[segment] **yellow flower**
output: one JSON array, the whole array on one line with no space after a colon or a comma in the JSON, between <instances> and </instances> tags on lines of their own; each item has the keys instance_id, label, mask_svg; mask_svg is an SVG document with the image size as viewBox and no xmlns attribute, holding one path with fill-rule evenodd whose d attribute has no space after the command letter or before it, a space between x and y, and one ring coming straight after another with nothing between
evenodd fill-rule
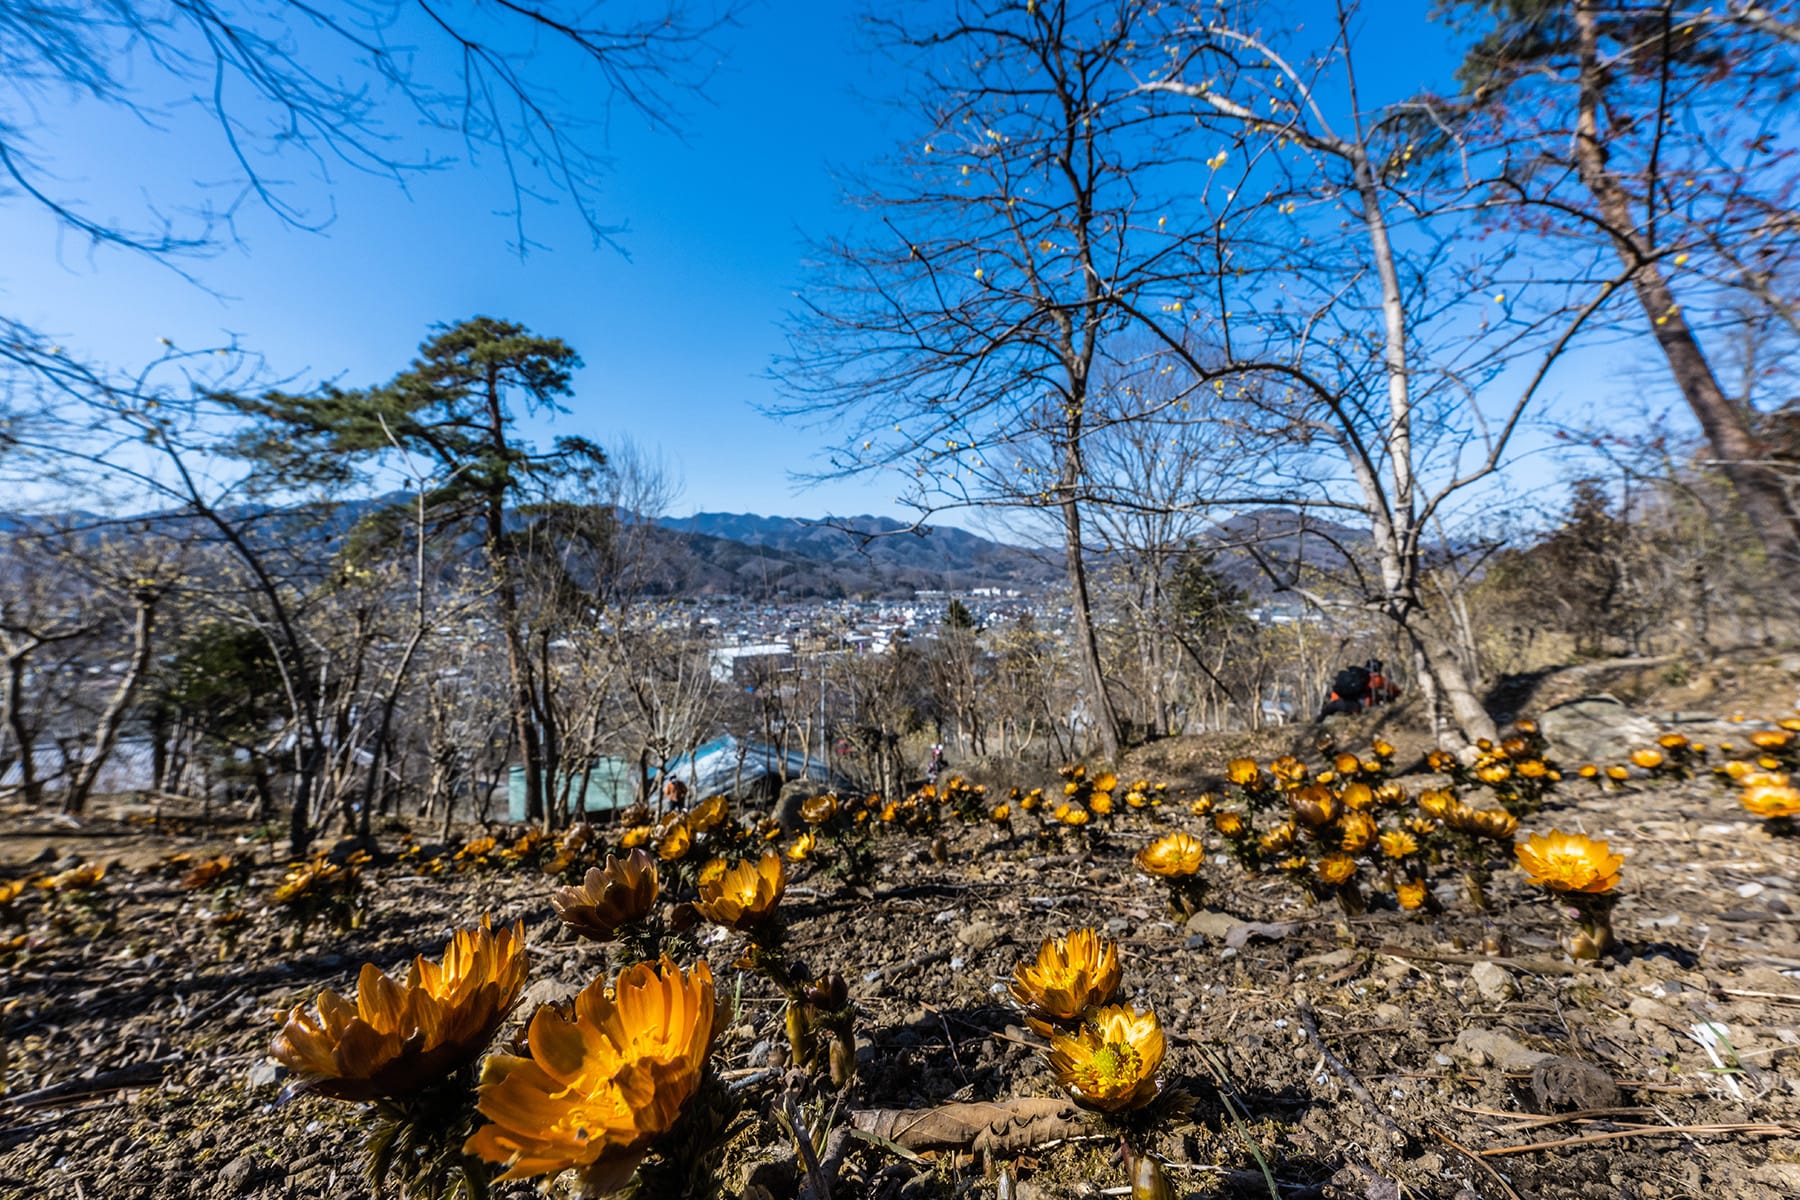
<instances>
[{"instance_id":1,"label":"yellow flower","mask_svg":"<svg viewBox=\"0 0 1800 1200\"><path fill-rule=\"evenodd\" d=\"M1017 964L1010 986L1011 995L1027 1010L1027 1023L1046 1036L1053 1023L1070 1023L1092 1008L1109 1002L1123 979L1116 944L1090 928L1070 932L1062 938L1045 938L1034 962Z\"/></svg>"},{"instance_id":2,"label":"yellow flower","mask_svg":"<svg viewBox=\"0 0 1800 1200\"><path fill-rule=\"evenodd\" d=\"M1411 833L1399 830L1382 833L1378 840L1382 853L1389 858L1401 859L1417 852L1420 845Z\"/></svg>"},{"instance_id":3,"label":"yellow flower","mask_svg":"<svg viewBox=\"0 0 1800 1200\"><path fill-rule=\"evenodd\" d=\"M1372 750L1376 757L1385 760L1393 757L1396 751L1392 744L1381 738L1375 738L1372 744Z\"/></svg>"},{"instance_id":4,"label":"yellow flower","mask_svg":"<svg viewBox=\"0 0 1800 1200\"><path fill-rule=\"evenodd\" d=\"M1319 784L1313 784L1301 788L1289 795L1288 801L1295 817L1300 823L1311 828L1319 828L1332 821L1337 815L1338 805L1336 796L1327 788Z\"/></svg>"},{"instance_id":5,"label":"yellow flower","mask_svg":"<svg viewBox=\"0 0 1800 1200\"><path fill-rule=\"evenodd\" d=\"M1189 808L1192 815L1199 817L1208 815L1213 809L1218 799L1212 793L1205 793L1190 802Z\"/></svg>"},{"instance_id":6,"label":"yellow flower","mask_svg":"<svg viewBox=\"0 0 1800 1200\"><path fill-rule=\"evenodd\" d=\"M801 805L800 814L803 820L810 824L822 824L837 814L840 802L835 794L827 793L806 799Z\"/></svg>"},{"instance_id":7,"label":"yellow flower","mask_svg":"<svg viewBox=\"0 0 1800 1200\"><path fill-rule=\"evenodd\" d=\"M299 1005L288 1014L271 1047L272 1056L308 1081L307 1088L329 1096L358 1101L407 1095L465 1065L486 1046L514 1004L528 974L522 922L494 933L486 917L478 929L458 931L447 945L441 963L419 956L401 985L370 963L361 968L354 1003L329 990L322 992L311 1012Z\"/></svg>"},{"instance_id":8,"label":"yellow flower","mask_svg":"<svg viewBox=\"0 0 1800 1200\"><path fill-rule=\"evenodd\" d=\"M990 813L991 820L996 823L1004 823L1010 820L1011 811L1009 804L1003 803L994 807Z\"/></svg>"},{"instance_id":9,"label":"yellow flower","mask_svg":"<svg viewBox=\"0 0 1800 1200\"><path fill-rule=\"evenodd\" d=\"M1376 841L1378 830L1375 820L1365 812L1354 811L1344 814L1339 824L1340 846L1345 851L1353 853L1366 849Z\"/></svg>"},{"instance_id":10,"label":"yellow flower","mask_svg":"<svg viewBox=\"0 0 1800 1200\"><path fill-rule=\"evenodd\" d=\"M1786 729L1753 731L1749 736L1749 740L1756 748L1767 750L1784 748L1793 740L1794 734Z\"/></svg>"},{"instance_id":11,"label":"yellow flower","mask_svg":"<svg viewBox=\"0 0 1800 1200\"><path fill-rule=\"evenodd\" d=\"M1614 764L1605 768L1605 774L1609 779L1620 782L1629 779L1629 770L1622 765Z\"/></svg>"},{"instance_id":12,"label":"yellow flower","mask_svg":"<svg viewBox=\"0 0 1800 1200\"><path fill-rule=\"evenodd\" d=\"M1425 905L1427 896L1427 886L1424 880L1408 879L1397 883L1395 888L1397 901L1403 910L1412 911L1420 909Z\"/></svg>"},{"instance_id":13,"label":"yellow flower","mask_svg":"<svg viewBox=\"0 0 1800 1200\"><path fill-rule=\"evenodd\" d=\"M786 852L787 858L792 861L799 862L804 861L810 857L816 848L817 840L816 836L812 830L806 830L800 834Z\"/></svg>"},{"instance_id":14,"label":"yellow flower","mask_svg":"<svg viewBox=\"0 0 1800 1200\"><path fill-rule=\"evenodd\" d=\"M1332 887L1340 886L1350 881L1357 873L1357 862L1346 854L1330 854L1318 860L1314 865L1315 874L1322 883Z\"/></svg>"},{"instance_id":15,"label":"yellow flower","mask_svg":"<svg viewBox=\"0 0 1800 1200\"><path fill-rule=\"evenodd\" d=\"M1110 815L1113 810L1112 794L1107 791L1097 791L1088 798L1088 806L1091 812L1096 815Z\"/></svg>"},{"instance_id":16,"label":"yellow flower","mask_svg":"<svg viewBox=\"0 0 1800 1200\"><path fill-rule=\"evenodd\" d=\"M1611 854L1607 843L1581 835L1553 831L1547 835L1534 834L1516 848L1517 861L1532 883L1555 891L1599 894L1611 891L1619 882L1624 857Z\"/></svg>"},{"instance_id":17,"label":"yellow flower","mask_svg":"<svg viewBox=\"0 0 1800 1200\"><path fill-rule=\"evenodd\" d=\"M1644 770L1655 770L1663 765L1665 757L1660 750L1652 748L1641 748L1631 751L1630 758L1633 764Z\"/></svg>"},{"instance_id":18,"label":"yellow flower","mask_svg":"<svg viewBox=\"0 0 1800 1200\"><path fill-rule=\"evenodd\" d=\"M1337 754L1333 761L1333 769L1337 774L1347 776L1356 774L1361 767L1361 763L1357 755L1347 752Z\"/></svg>"},{"instance_id":19,"label":"yellow flower","mask_svg":"<svg viewBox=\"0 0 1800 1200\"><path fill-rule=\"evenodd\" d=\"M13 880L0 880L0 909L10 905L25 889L27 880L21 879Z\"/></svg>"},{"instance_id":20,"label":"yellow flower","mask_svg":"<svg viewBox=\"0 0 1800 1200\"><path fill-rule=\"evenodd\" d=\"M1664 750L1677 751L1687 748L1690 744L1689 739L1683 734L1672 732L1661 735L1658 739L1658 743Z\"/></svg>"},{"instance_id":21,"label":"yellow flower","mask_svg":"<svg viewBox=\"0 0 1800 1200\"><path fill-rule=\"evenodd\" d=\"M1502 809L1477 810L1456 802L1444 815L1445 823L1452 831L1503 841L1511 839L1516 832L1518 824L1517 818Z\"/></svg>"},{"instance_id":22,"label":"yellow flower","mask_svg":"<svg viewBox=\"0 0 1800 1200\"><path fill-rule=\"evenodd\" d=\"M484 858L496 850L497 842L494 837L488 836L470 840L460 849L453 856L456 861L464 861Z\"/></svg>"},{"instance_id":23,"label":"yellow flower","mask_svg":"<svg viewBox=\"0 0 1800 1200\"><path fill-rule=\"evenodd\" d=\"M1547 764L1538 759L1528 759L1519 762L1515 765L1515 769L1520 776L1530 779L1544 778L1550 773Z\"/></svg>"},{"instance_id":24,"label":"yellow flower","mask_svg":"<svg viewBox=\"0 0 1800 1200\"><path fill-rule=\"evenodd\" d=\"M1352 782L1344 787L1338 797L1346 808L1353 810L1364 810L1373 806L1377 793L1368 784L1361 782Z\"/></svg>"},{"instance_id":25,"label":"yellow flower","mask_svg":"<svg viewBox=\"0 0 1800 1200\"><path fill-rule=\"evenodd\" d=\"M1290 755L1283 755L1270 763L1270 772L1279 779L1288 782L1297 782L1305 778L1308 772L1307 767L1296 758Z\"/></svg>"},{"instance_id":26,"label":"yellow flower","mask_svg":"<svg viewBox=\"0 0 1800 1200\"><path fill-rule=\"evenodd\" d=\"M1252 787L1260 782L1260 768L1254 759L1245 757L1232 759L1227 765L1227 777L1232 784L1242 787Z\"/></svg>"},{"instance_id":27,"label":"yellow flower","mask_svg":"<svg viewBox=\"0 0 1800 1200\"><path fill-rule=\"evenodd\" d=\"M677 821L671 824L658 843L656 848L658 856L665 861L675 862L686 856L692 847L692 835L685 823Z\"/></svg>"},{"instance_id":28,"label":"yellow flower","mask_svg":"<svg viewBox=\"0 0 1800 1200\"><path fill-rule=\"evenodd\" d=\"M1243 835L1246 831L1246 823L1241 813L1234 810L1221 810L1213 813L1211 818L1215 831L1224 837L1233 838Z\"/></svg>"},{"instance_id":29,"label":"yellow flower","mask_svg":"<svg viewBox=\"0 0 1800 1200\"><path fill-rule=\"evenodd\" d=\"M1582 765L1577 771L1578 776L1585 779L1592 779L1597 777L1600 772L1598 767L1591 763Z\"/></svg>"},{"instance_id":30,"label":"yellow flower","mask_svg":"<svg viewBox=\"0 0 1800 1200\"><path fill-rule=\"evenodd\" d=\"M1504 782L1512 775L1512 766L1503 760L1492 762L1478 766L1475 770L1476 777L1483 782L1492 785Z\"/></svg>"},{"instance_id":31,"label":"yellow flower","mask_svg":"<svg viewBox=\"0 0 1800 1200\"><path fill-rule=\"evenodd\" d=\"M1420 794L1418 801L1419 807L1431 816L1442 818L1452 805L1456 803L1456 797L1450 789L1427 789Z\"/></svg>"},{"instance_id":32,"label":"yellow flower","mask_svg":"<svg viewBox=\"0 0 1800 1200\"><path fill-rule=\"evenodd\" d=\"M1079 806L1065 806L1059 808L1055 815L1060 822L1071 827L1079 827L1089 823L1090 815L1087 810Z\"/></svg>"},{"instance_id":33,"label":"yellow flower","mask_svg":"<svg viewBox=\"0 0 1800 1200\"><path fill-rule=\"evenodd\" d=\"M1149 874L1171 878L1192 876L1201 868L1205 858L1204 844L1190 833L1178 831L1163 835L1142 848L1134 858L1139 869Z\"/></svg>"},{"instance_id":34,"label":"yellow flower","mask_svg":"<svg viewBox=\"0 0 1800 1200\"><path fill-rule=\"evenodd\" d=\"M1111 772L1105 772L1096 777L1091 781L1093 790L1097 792L1105 792L1109 793L1116 789L1118 781L1116 774Z\"/></svg>"},{"instance_id":35,"label":"yellow flower","mask_svg":"<svg viewBox=\"0 0 1800 1200\"><path fill-rule=\"evenodd\" d=\"M1429 836L1438 830L1438 822L1428 817L1409 817L1403 823L1408 831L1419 837Z\"/></svg>"},{"instance_id":36,"label":"yellow flower","mask_svg":"<svg viewBox=\"0 0 1800 1200\"><path fill-rule=\"evenodd\" d=\"M1782 819L1800 816L1800 789L1785 785L1761 784L1744 788L1740 794L1740 801L1746 809L1759 817L1767 819Z\"/></svg>"},{"instance_id":37,"label":"yellow flower","mask_svg":"<svg viewBox=\"0 0 1800 1200\"><path fill-rule=\"evenodd\" d=\"M564 924L580 935L601 941L609 940L620 927L643 919L652 911L659 894L659 879L655 863L647 852L638 847L621 860L608 855L603 868L589 868L580 886L559 889L551 893L550 903Z\"/></svg>"},{"instance_id":38,"label":"yellow flower","mask_svg":"<svg viewBox=\"0 0 1800 1200\"><path fill-rule=\"evenodd\" d=\"M757 862L744 861L726 871L715 880L699 885L699 899L694 906L703 918L716 924L742 930L760 923L771 916L785 890L787 880L781 857L770 851Z\"/></svg>"},{"instance_id":39,"label":"yellow flower","mask_svg":"<svg viewBox=\"0 0 1800 1200\"><path fill-rule=\"evenodd\" d=\"M652 832L652 828L647 824L635 826L627 830L621 838L620 845L622 849L631 849L641 846L647 842Z\"/></svg>"},{"instance_id":40,"label":"yellow flower","mask_svg":"<svg viewBox=\"0 0 1800 1200\"><path fill-rule=\"evenodd\" d=\"M687 823L694 832L710 832L723 822L729 815L729 802L724 795L714 795L697 805L687 819Z\"/></svg>"},{"instance_id":41,"label":"yellow flower","mask_svg":"<svg viewBox=\"0 0 1800 1200\"><path fill-rule=\"evenodd\" d=\"M715 881L722 877L730 865L723 856L717 856L704 863L696 875L696 886L707 884Z\"/></svg>"},{"instance_id":42,"label":"yellow flower","mask_svg":"<svg viewBox=\"0 0 1800 1200\"><path fill-rule=\"evenodd\" d=\"M1258 837L1257 841L1262 850L1270 854L1284 853L1294 845L1298 832L1296 827L1291 820L1273 827Z\"/></svg>"},{"instance_id":43,"label":"yellow flower","mask_svg":"<svg viewBox=\"0 0 1800 1200\"><path fill-rule=\"evenodd\" d=\"M1048 1062L1058 1081L1080 1105L1116 1114L1142 1107L1157 1096L1162 1086L1158 1075L1165 1053L1165 1038L1154 1013L1120 1005L1102 1008L1089 1015L1075 1035L1053 1034Z\"/></svg>"},{"instance_id":44,"label":"yellow flower","mask_svg":"<svg viewBox=\"0 0 1800 1200\"><path fill-rule=\"evenodd\" d=\"M702 1081L716 1025L714 981L707 963L699 962L687 975L667 956L658 964L641 963L624 970L610 990L598 979L575 997L571 1018L550 1005L537 1010L528 1031L529 1058L495 1053L484 1062L477 1108L489 1120L465 1142L464 1152L507 1167L499 1181L556 1175L577 1168L588 1193L607 1193L623 1188L655 1139L670 1130Z\"/></svg>"}]
</instances>

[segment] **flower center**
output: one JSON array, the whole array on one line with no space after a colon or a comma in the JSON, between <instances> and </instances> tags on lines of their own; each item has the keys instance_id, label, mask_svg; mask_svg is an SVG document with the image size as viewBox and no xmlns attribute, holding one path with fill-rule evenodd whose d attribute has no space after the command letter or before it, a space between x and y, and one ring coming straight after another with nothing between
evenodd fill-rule
<instances>
[{"instance_id":1,"label":"flower center","mask_svg":"<svg viewBox=\"0 0 1800 1200\"><path fill-rule=\"evenodd\" d=\"M1140 1073L1140 1059L1136 1051L1128 1044L1120 1042L1109 1042L1093 1053L1091 1067L1096 1082L1107 1089L1135 1083Z\"/></svg>"}]
</instances>

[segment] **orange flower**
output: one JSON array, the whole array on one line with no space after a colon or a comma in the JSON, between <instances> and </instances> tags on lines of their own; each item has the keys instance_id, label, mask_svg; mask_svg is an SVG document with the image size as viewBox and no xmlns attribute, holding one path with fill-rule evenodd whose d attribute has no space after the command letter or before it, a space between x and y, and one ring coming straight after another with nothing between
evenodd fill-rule
<instances>
[{"instance_id":1,"label":"orange flower","mask_svg":"<svg viewBox=\"0 0 1800 1200\"><path fill-rule=\"evenodd\" d=\"M1159 837L1141 849L1134 858L1139 869L1149 874L1170 878L1193 876L1204 862L1204 844L1190 833L1176 831Z\"/></svg>"},{"instance_id":2,"label":"orange flower","mask_svg":"<svg viewBox=\"0 0 1800 1200\"><path fill-rule=\"evenodd\" d=\"M1241 836L1246 832L1246 825L1242 814L1233 810L1221 810L1213 813L1211 817L1214 828L1220 835L1229 838Z\"/></svg>"},{"instance_id":3,"label":"orange flower","mask_svg":"<svg viewBox=\"0 0 1800 1200\"><path fill-rule=\"evenodd\" d=\"M1232 784L1242 787L1256 786L1260 781L1261 772L1257 762L1251 758L1236 758L1227 763L1227 777Z\"/></svg>"},{"instance_id":4,"label":"orange flower","mask_svg":"<svg viewBox=\"0 0 1800 1200\"><path fill-rule=\"evenodd\" d=\"M677 821L671 823L657 844L656 850L659 857L665 861L672 862L679 861L691 850L693 842L691 833L685 822Z\"/></svg>"},{"instance_id":5,"label":"orange flower","mask_svg":"<svg viewBox=\"0 0 1800 1200\"><path fill-rule=\"evenodd\" d=\"M716 924L743 930L759 924L771 916L785 890L787 880L780 855L770 852L754 863L747 860L726 871L717 879L699 886L699 899L694 906L703 918Z\"/></svg>"},{"instance_id":6,"label":"orange flower","mask_svg":"<svg viewBox=\"0 0 1800 1200\"><path fill-rule=\"evenodd\" d=\"M652 911L659 894L659 879L655 864L649 854L638 847L621 860L608 855L603 868L589 868L580 886L559 889L551 893L550 903L563 923L579 935L601 941L610 940L619 928L643 919Z\"/></svg>"},{"instance_id":7,"label":"orange flower","mask_svg":"<svg viewBox=\"0 0 1800 1200\"><path fill-rule=\"evenodd\" d=\"M1142 1107L1157 1096L1162 1087L1158 1073L1166 1051L1164 1036L1154 1012L1143 1012L1128 1006L1109 1006L1092 1013L1075 1035L1053 1034L1049 1063L1059 1082L1080 1105L1114 1114Z\"/></svg>"},{"instance_id":8,"label":"orange flower","mask_svg":"<svg viewBox=\"0 0 1800 1200\"><path fill-rule=\"evenodd\" d=\"M1295 817L1301 824L1313 828L1318 828L1332 821L1337 814L1338 804L1336 796L1327 788L1319 784L1312 784L1299 789L1289 795L1289 805Z\"/></svg>"},{"instance_id":9,"label":"orange flower","mask_svg":"<svg viewBox=\"0 0 1800 1200\"><path fill-rule=\"evenodd\" d=\"M485 916L480 928L457 932L446 947L441 963L416 957L402 986L370 963L361 968L354 1004L329 989L321 993L312 1011L297 1005L270 1046L273 1057L310 1082L307 1088L335 1098L360 1101L408 1095L465 1065L486 1046L514 1004L526 978L527 962L522 921L495 934Z\"/></svg>"},{"instance_id":10,"label":"orange flower","mask_svg":"<svg viewBox=\"0 0 1800 1200\"><path fill-rule=\"evenodd\" d=\"M1767 819L1784 819L1800 816L1800 789L1783 784L1760 784L1744 788L1740 794L1740 800L1745 808L1759 817Z\"/></svg>"},{"instance_id":11,"label":"orange flower","mask_svg":"<svg viewBox=\"0 0 1800 1200\"><path fill-rule=\"evenodd\" d=\"M1662 766L1665 761L1665 756L1660 750L1652 748L1642 748L1631 751L1630 758L1633 764L1644 770L1655 770Z\"/></svg>"},{"instance_id":12,"label":"orange flower","mask_svg":"<svg viewBox=\"0 0 1800 1200\"><path fill-rule=\"evenodd\" d=\"M1034 963L1018 963L1009 988L1014 997L1027 1011L1027 1024L1046 1036L1055 1023L1070 1023L1092 1008L1109 1002L1123 980L1115 942L1090 929L1074 930L1061 938L1045 938Z\"/></svg>"},{"instance_id":13,"label":"orange flower","mask_svg":"<svg viewBox=\"0 0 1800 1200\"><path fill-rule=\"evenodd\" d=\"M1395 747L1384 739L1376 738L1372 744L1372 750L1378 759L1388 759L1393 757L1396 752Z\"/></svg>"},{"instance_id":14,"label":"orange flower","mask_svg":"<svg viewBox=\"0 0 1800 1200\"><path fill-rule=\"evenodd\" d=\"M1349 882L1357 873L1357 862L1346 854L1330 854L1318 860L1314 865L1314 871L1320 882L1328 886L1337 887Z\"/></svg>"},{"instance_id":15,"label":"orange flower","mask_svg":"<svg viewBox=\"0 0 1800 1200\"><path fill-rule=\"evenodd\" d=\"M1399 830L1382 833L1378 840L1382 853L1389 858L1401 859L1417 852L1420 846L1413 834Z\"/></svg>"},{"instance_id":16,"label":"orange flower","mask_svg":"<svg viewBox=\"0 0 1800 1200\"><path fill-rule=\"evenodd\" d=\"M817 838L813 830L806 830L800 834L786 852L787 858L792 861L799 862L807 860L815 851L817 843Z\"/></svg>"},{"instance_id":17,"label":"orange flower","mask_svg":"<svg viewBox=\"0 0 1800 1200\"><path fill-rule=\"evenodd\" d=\"M1406 879L1397 883L1395 889L1397 901L1403 910L1414 911L1423 907L1427 899L1427 886L1424 880Z\"/></svg>"},{"instance_id":18,"label":"orange flower","mask_svg":"<svg viewBox=\"0 0 1800 1200\"><path fill-rule=\"evenodd\" d=\"M715 795L698 804L689 816L686 824L695 832L710 832L725 820L729 814L729 803L725 795Z\"/></svg>"},{"instance_id":19,"label":"orange flower","mask_svg":"<svg viewBox=\"0 0 1800 1200\"><path fill-rule=\"evenodd\" d=\"M800 812L802 819L810 824L822 824L837 814L840 802L835 794L827 793L811 797L802 802Z\"/></svg>"},{"instance_id":20,"label":"orange flower","mask_svg":"<svg viewBox=\"0 0 1800 1200\"><path fill-rule=\"evenodd\" d=\"M1553 831L1547 835L1533 834L1515 849L1518 862L1532 883L1554 891L1598 894L1612 891L1619 882L1624 857L1611 854L1607 843L1581 835Z\"/></svg>"},{"instance_id":21,"label":"orange flower","mask_svg":"<svg viewBox=\"0 0 1800 1200\"><path fill-rule=\"evenodd\" d=\"M1793 740L1794 734L1783 728L1773 730L1760 730L1753 732L1749 735L1749 740L1756 748L1767 750L1784 748Z\"/></svg>"},{"instance_id":22,"label":"orange flower","mask_svg":"<svg viewBox=\"0 0 1800 1200\"><path fill-rule=\"evenodd\" d=\"M1257 838L1258 844L1265 852L1272 854L1282 853L1292 848L1297 838L1298 830L1291 820L1273 827Z\"/></svg>"},{"instance_id":23,"label":"orange flower","mask_svg":"<svg viewBox=\"0 0 1800 1200\"><path fill-rule=\"evenodd\" d=\"M1355 853L1364 850L1375 842L1378 832L1376 822L1367 812L1353 811L1345 813L1339 823L1340 845L1344 851Z\"/></svg>"},{"instance_id":24,"label":"orange flower","mask_svg":"<svg viewBox=\"0 0 1800 1200\"><path fill-rule=\"evenodd\" d=\"M686 974L667 956L657 965L642 963L625 969L610 990L598 979L574 998L572 1017L546 1005L532 1019L527 1035L530 1058L495 1053L484 1062L478 1109L489 1120L465 1142L464 1152L507 1167L499 1181L554 1175L575 1168L587 1193L608 1193L624 1187L656 1138L670 1130L702 1081L716 1025L714 978L703 961Z\"/></svg>"}]
</instances>

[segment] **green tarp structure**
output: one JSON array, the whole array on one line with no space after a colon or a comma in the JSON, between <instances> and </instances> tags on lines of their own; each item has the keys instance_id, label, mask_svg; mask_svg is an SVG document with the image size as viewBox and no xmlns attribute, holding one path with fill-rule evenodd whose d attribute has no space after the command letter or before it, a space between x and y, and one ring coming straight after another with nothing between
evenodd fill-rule
<instances>
[{"instance_id":1,"label":"green tarp structure","mask_svg":"<svg viewBox=\"0 0 1800 1200\"><path fill-rule=\"evenodd\" d=\"M634 772L625 759L608 756L596 761L587 780L584 802L577 795L581 790L583 774L580 770L566 769L560 774L554 786L546 789L546 798L552 804L561 793L565 778L572 780L568 783L572 801L588 812L606 812L629 807L636 798ZM525 775L522 767L515 766L509 771L509 819L518 824L527 821Z\"/></svg>"}]
</instances>

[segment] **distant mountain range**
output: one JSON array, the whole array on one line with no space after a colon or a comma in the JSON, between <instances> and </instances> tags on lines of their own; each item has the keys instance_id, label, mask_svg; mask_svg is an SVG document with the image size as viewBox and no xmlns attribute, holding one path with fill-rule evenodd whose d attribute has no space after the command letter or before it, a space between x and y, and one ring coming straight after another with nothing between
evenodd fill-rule
<instances>
[{"instance_id":1,"label":"distant mountain range","mask_svg":"<svg viewBox=\"0 0 1800 1200\"><path fill-rule=\"evenodd\" d=\"M994 587L1040 594L1061 584L1066 575L1059 550L1045 551L1010 545L950 526L915 528L891 518L867 516L810 520L781 516L711 512L653 519L648 563L640 568L643 587L665 596L737 595L754 600L861 597L906 597L918 590ZM1348 553L1363 557L1369 542L1367 531L1273 507L1239 515L1213 526L1203 539L1218 548L1217 569L1229 582L1250 595L1265 595L1273 590L1259 557L1284 579L1342 570ZM247 506L231 515L254 526L253 541L296 547L320 536L335 549L359 522L406 499L400 496L355 500L327 509ZM37 529L151 526L204 528L193 514L167 511L110 522L82 513L23 516L0 513L0 535ZM1090 562L1104 568L1105 554L1096 553Z\"/></svg>"},{"instance_id":2,"label":"distant mountain range","mask_svg":"<svg viewBox=\"0 0 1800 1200\"><path fill-rule=\"evenodd\" d=\"M747 587L733 589L755 594L774 591L800 595L894 593L923 589L963 590L983 586L1038 591L1064 576L1057 557L998 542L956 528L936 525L920 531L894 519L868 516L811 521L789 517L703 512L692 516L659 518L658 526L684 537L696 570L704 576L723 569ZM807 568L819 575L815 581L803 577Z\"/></svg>"}]
</instances>

